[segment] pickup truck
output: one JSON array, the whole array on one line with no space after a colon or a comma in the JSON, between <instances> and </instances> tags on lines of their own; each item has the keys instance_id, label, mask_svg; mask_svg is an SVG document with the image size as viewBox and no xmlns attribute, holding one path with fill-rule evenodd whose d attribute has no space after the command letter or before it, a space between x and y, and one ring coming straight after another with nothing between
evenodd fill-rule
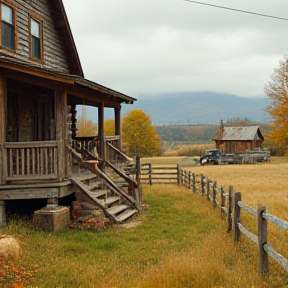
<instances>
[{"instance_id":1,"label":"pickup truck","mask_svg":"<svg viewBox=\"0 0 288 288\"><path fill-rule=\"evenodd\" d=\"M205 155L201 156L199 160L200 164L203 165L209 164L213 165L224 164L233 164L252 163L268 161L270 157L270 152L266 149L262 150L258 149L254 151L249 151L241 153L233 154L224 154L221 150L217 149L208 149L210 150L206 150Z\"/></svg>"}]
</instances>

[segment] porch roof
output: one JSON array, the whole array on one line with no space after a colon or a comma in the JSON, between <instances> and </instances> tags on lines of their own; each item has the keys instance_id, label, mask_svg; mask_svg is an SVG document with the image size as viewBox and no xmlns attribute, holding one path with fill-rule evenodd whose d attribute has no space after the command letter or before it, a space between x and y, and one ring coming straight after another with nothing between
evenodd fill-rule
<instances>
[{"instance_id":1,"label":"porch roof","mask_svg":"<svg viewBox=\"0 0 288 288\"><path fill-rule=\"evenodd\" d=\"M80 87L87 88L91 90L105 95L108 97L112 97L119 102L124 103L131 104L138 99L126 95L116 91L92 81L86 79L77 75L73 75L57 71L51 67L52 68L43 68L41 64L28 62L23 59L17 59L0 53L0 68L5 68L9 70L18 72L22 74L22 82L23 80L23 75L29 75L37 77L62 83L69 85L73 85L73 87ZM28 81L29 76L26 80Z\"/></svg>"}]
</instances>

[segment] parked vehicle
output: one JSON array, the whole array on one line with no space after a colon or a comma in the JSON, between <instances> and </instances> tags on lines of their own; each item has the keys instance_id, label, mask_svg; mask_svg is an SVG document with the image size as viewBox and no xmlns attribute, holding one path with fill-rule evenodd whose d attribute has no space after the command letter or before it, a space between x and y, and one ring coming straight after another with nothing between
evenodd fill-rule
<instances>
[{"instance_id":1,"label":"parked vehicle","mask_svg":"<svg viewBox=\"0 0 288 288\"><path fill-rule=\"evenodd\" d=\"M228 164L235 164L252 163L268 161L270 157L270 152L267 148L262 150L258 149L254 151L249 151L241 153L233 154L226 154L222 151L218 149L208 149L210 150L206 150L205 155L201 156L199 162L202 165L211 164L209 165Z\"/></svg>"}]
</instances>

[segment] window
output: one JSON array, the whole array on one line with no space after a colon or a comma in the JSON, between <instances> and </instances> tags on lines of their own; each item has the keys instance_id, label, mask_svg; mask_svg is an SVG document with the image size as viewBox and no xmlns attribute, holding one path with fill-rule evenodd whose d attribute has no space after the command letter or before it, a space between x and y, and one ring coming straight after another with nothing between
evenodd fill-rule
<instances>
[{"instance_id":1,"label":"window","mask_svg":"<svg viewBox=\"0 0 288 288\"><path fill-rule=\"evenodd\" d=\"M30 54L31 52L31 57L37 59L41 60L41 23L32 18L30 18L30 25L31 43L31 49Z\"/></svg>"},{"instance_id":2,"label":"window","mask_svg":"<svg viewBox=\"0 0 288 288\"><path fill-rule=\"evenodd\" d=\"M1 4L1 18L2 22L1 31L1 42L3 47L13 50L15 49L15 37L14 18L14 12L12 8L2 3Z\"/></svg>"}]
</instances>

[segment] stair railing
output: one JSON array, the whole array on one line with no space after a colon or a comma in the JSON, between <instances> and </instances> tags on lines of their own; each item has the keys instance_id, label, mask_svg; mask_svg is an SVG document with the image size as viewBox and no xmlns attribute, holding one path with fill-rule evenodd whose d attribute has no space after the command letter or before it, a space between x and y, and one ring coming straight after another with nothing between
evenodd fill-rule
<instances>
[{"instance_id":1,"label":"stair railing","mask_svg":"<svg viewBox=\"0 0 288 288\"><path fill-rule=\"evenodd\" d=\"M96 161L84 161L85 165L87 165L88 169L89 170L103 179L108 187L114 191L117 195L123 198L131 204L134 205L132 206L138 210L139 210L139 205L136 200L125 192L120 189L97 165L99 163Z\"/></svg>"}]
</instances>

